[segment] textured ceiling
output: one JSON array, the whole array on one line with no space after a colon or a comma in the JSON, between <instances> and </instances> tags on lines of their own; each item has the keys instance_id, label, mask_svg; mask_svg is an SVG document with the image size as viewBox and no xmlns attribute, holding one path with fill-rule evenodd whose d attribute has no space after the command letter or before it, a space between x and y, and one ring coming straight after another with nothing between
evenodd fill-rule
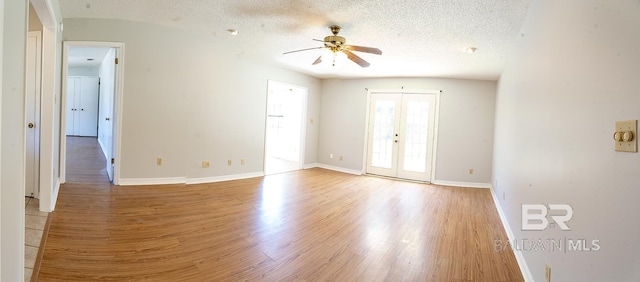
<instances>
[{"instance_id":1,"label":"textured ceiling","mask_svg":"<svg viewBox=\"0 0 640 282\"><path fill-rule=\"evenodd\" d=\"M423 0L399 1L393 0L367 1L247 0L220 1L205 0L60 0L64 18L95 18L118 19L152 23L196 31L233 41L238 55L275 64L321 78L336 77L384 77L417 76L467 78L497 80L527 12L529 0ZM369 68L362 68L349 61L340 62L334 67L329 64L312 66L312 62L321 54L321 49L282 55L285 51L321 46L321 42L311 41L331 34L327 27L332 24L343 26L340 35L347 39L347 44L376 47L382 50L382 56L364 53L357 54L372 64ZM240 34L233 36L227 33L226 29L238 29ZM466 52L466 47L475 47L479 50L473 54Z\"/></svg>"}]
</instances>

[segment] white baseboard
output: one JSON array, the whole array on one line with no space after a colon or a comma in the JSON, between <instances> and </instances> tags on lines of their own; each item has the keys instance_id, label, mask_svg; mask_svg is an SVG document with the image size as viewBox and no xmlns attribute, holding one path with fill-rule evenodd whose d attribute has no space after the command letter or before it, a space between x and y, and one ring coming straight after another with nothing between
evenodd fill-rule
<instances>
[{"instance_id":1,"label":"white baseboard","mask_svg":"<svg viewBox=\"0 0 640 282\"><path fill-rule=\"evenodd\" d=\"M47 212L53 212L54 209L56 205L60 188L60 179L56 177L54 186L52 191L52 195L48 204L46 203L45 209L40 211Z\"/></svg>"},{"instance_id":2,"label":"white baseboard","mask_svg":"<svg viewBox=\"0 0 640 282\"><path fill-rule=\"evenodd\" d=\"M98 142L102 152L103 152L103 156L104 155L106 160L109 160L109 157L107 155L104 144L100 141L100 138L97 138Z\"/></svg>"},{"instance_id":3,"label":"white baseboard","mask_svg":"<svg viewBox=\"0 0 640 282\"><path fill-rule=\"evenodd\" d=\"M264 176L264 172L254 172L252 173L248 173L231 175L217 176L212 177L194 178L187 178L186 180L186 184L194 184L209 183L227 181L244 179Z\"/></svg>"},{"instance_id":4,"label":"white baseboard","mask_svg":"<svg viewBox=\"0 0 640 282\"><path fill-rule=\"evenodd\" d=\"M303 165L303 169L309 169L318 167L318 163L313 163L311 164L305 164Z\"/></svg>"},{"instance_id":5,"label":"white baseboard","mask_svg":"<svg viewBox=\"0 0 640 282\"><path fill-rule=\"evenodd\" d=\"M350 169L334 166L323 164L317 164L316 168L317 167L340 172L357 175L362 175L363 173L362 171Z\"/></svg>"},{"instance_id":6,"label":"white baseboard","mask_svg":"<svg viewBox=\"0 0 640 282\"><path fill-rule=\"evenodd\" d=\"M154 185L175 184L186 184L186 177L170 177L168 178L121 178L119 182L120 187L121 186L146 185Z\"/></svg>"},{"instance_id":7,"label":"white baseboard","mask_svg":"<svg viewBox=\"0 0 640 282\"><path fill-rule=\"evenodd\" d=\"M450 181L433 180L432 182L431 180L431 184L437 185L450 186L458 187L477 188L491 188L491 184L489 183L464 182Z\"/></svg>"},{"instance_id":8,"label":"white baseboard","mask_svg":"<svg viewBox=\"0 0 640 282\"><path fill-rule=\"evenodd\" d=\"M148 185L182 184L194 184L209 183L235 180L251 178L264 176L264 172L253 172L249 173L230 175L217 176L211 177L191 178L181 177L159 178L126 178L120 179L119 184L121 186Z\"/></svg>"},{"instance_id":9,"label":"white baseboard","mask_svg":"<svg viewBox=\"0 0 640 282\"><path fill-rule=\"evenodd\" d=\"M499 199L495 193L495 191L491 185L490 189L492 197L503 226L510 242L514 242L516 240L515 236L499 203ZM514 253L515 257L525 281L529 281L534 282L533 277L526 263L525 259L521 250L512 249Z\"/></svg>"}]
</instances>

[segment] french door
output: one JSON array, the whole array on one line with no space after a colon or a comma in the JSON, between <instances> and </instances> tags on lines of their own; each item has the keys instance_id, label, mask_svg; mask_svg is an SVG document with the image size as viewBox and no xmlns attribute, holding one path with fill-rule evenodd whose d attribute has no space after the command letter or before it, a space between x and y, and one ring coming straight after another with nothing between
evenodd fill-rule
<instances>
[{"instance_id":1,"label":"french door","mask_svg":"<svg viewBox=\"0 0 640 282\"><path fill-rule=\"evenodd\" d=\"M366 173L420 181L430 181L433 150L436 94L379 94L373 93L370 98L369 123L367 142L367 158Z\"/></svg>"}]
</instances>

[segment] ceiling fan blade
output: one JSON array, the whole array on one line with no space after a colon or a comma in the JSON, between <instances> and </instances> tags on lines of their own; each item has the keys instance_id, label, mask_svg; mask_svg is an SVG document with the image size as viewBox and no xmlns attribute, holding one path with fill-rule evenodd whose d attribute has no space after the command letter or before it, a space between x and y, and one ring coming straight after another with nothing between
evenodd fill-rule
<instances>
[{"instance_id":1,"label":"ceiling fan blade","mask_svg":"<svg viewBox=\"0 0 640 282\"><path fill-rule=\"evenodd\" d=\"M312 48L301 49L299 50L289 51L282 54L287 54L297 52L311 50L325 48L323 47L314 47Z\"/></svg>"},{"instance_id":2,"label":"ceiling fan blade","mask_svg":"<svg viewBox=\"0 0 640 282\"><path fill-rule=\"evenodd\" d=\"M381 50L377 48L367 47L360 46L346 45L345 48L349 50L354 51L370 53L379 55L383 54Z\"/></svg>"},{"instance_id":3,"label":"ceiling fan blade","mask_svg":"<svg viewBox=\"0 0 640 282\"><path fill-rule=\"evenodd\" d=\"M320 56L311 64L314 65L318 64L322 62L322 56Z\"/></svg>"},{"instance_id":4,"label":"ceiling fan blade","mask_svg":"<svg viewBox=\"0 0 640 282\"><path fill-rule=\"evenodd\" d=\"M362 67L367 67L371 65L366 61L348 50L343 50L343 52L348 56L346 57L356 63Z\"/></svg>"}]
</instances>

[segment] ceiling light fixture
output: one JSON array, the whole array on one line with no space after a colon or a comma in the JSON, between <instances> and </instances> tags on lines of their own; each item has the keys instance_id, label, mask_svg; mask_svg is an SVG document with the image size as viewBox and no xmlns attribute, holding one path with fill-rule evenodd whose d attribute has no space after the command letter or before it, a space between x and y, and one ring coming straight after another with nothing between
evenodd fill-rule
<instances>
[{"instance_id":1,"label":"ceiling light fixture","mask_svg":"<svg viewBox=\"0 0 640 282\"><path fill-rule=\"evenodd\" d=\"M228 32L232 35L236 35L238 34L238 30L234 29L228 29L227 32Z\"/></svg>"},{"instance_id":2,"label":"ceiling light fixture","mask_svg":"<svg viewBox=\"0 0 640 282\"><path fill-rule=\"evenodd\" d=\"M477 50L477 48L475 47L469 47L465 50L469 53L475 53Z\"/></svg>"}]
</instances>

